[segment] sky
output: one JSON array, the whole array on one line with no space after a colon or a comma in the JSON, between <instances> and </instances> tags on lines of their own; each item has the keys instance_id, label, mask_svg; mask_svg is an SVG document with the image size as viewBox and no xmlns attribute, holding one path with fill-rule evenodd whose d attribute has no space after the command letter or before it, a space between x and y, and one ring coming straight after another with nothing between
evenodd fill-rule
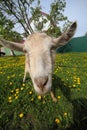
<instances>
[{"instance_id":1,"label":"sky","mask_svg":"<svg viewBox=\"0 0 87 130\"><path fill-rule=\"evenodd\" d=\"M77 29L75 34L74 37L78 37L86 35L84 34L87 33L87 0L66 0L66 5L64 13L65 17L66 15L70 21L73 21L71 22L77 21ZM55 0L41 0L41 2L43 9L44 12L49 13L50 7L50 3L51 3Z\"/></svg>"}]
</instances>

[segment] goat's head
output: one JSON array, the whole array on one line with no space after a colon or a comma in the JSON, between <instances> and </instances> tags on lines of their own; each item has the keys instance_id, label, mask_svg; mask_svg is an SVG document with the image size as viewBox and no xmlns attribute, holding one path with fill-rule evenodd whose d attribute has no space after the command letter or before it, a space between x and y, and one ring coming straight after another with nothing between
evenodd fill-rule
<instances>
[{"instance_id":1,"label":"goat's head","mask_svg":"<svg viewBox=\"0 0 87 130\"><path fill-rule=\"evenodd\" d=\"M46 93L50 90L51 90L52 82L52 77L53 65L55 57L55 49L64 45L69 41L74 34L74 33L76 29L76 23L77 22L73 23L69 29L58 38L56 39L53 38L44 33L35 33L29 36L26 41L25 44L25 48L29 61L29 72L34 86L34 90L35 89L37 93L41 94L45 94Z\"/></svg>"},{"instance_id":2,"label":"goat's head","mask_svg":"<svg viewBox=\"0 0 87 130\"><path fill-rule=\"evenodd\" d=\"M60 36L57 38L53 38L49 36L44 33L35 33L30 35L25 42L24 46L16 43L6 41L2 39L0 39L0 44L3 46L9 47L9 48L17 50L26 52L26 53L28 60L27 59L28 64L29 72L35 89L37 93L42 94L44 94L51 90L52 82L52 77L53 65L55 56L55 52L56 48L58 48L64 45L71 39L75 32L77 24L74 22L69 29Z\"/></svg>"}]
</instances>

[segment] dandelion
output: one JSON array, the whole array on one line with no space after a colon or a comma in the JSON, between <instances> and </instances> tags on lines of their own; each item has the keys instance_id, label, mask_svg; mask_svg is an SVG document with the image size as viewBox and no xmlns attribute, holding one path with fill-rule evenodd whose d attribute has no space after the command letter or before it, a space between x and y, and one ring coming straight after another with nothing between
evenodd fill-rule
<instances>
[{"instance_id":1,"label":"dandelion","mask_svg":"<svg viewBox=\"0 0 87 130\"><path fill-rule=\"evenodd\" d=\"M67 115L66 111L64 114L65 118Z\"/></svg>"},{"instance_id":2,"label":"dandelion","mask_svg":"<svg viewBox=\"0 0 87 130\"><path fill-rule=\"evenodd\" d=\"M77 85L73 84L73 88L77 87L75 86Z\"/></svg>"},{"instance_id":3,"label":"dandelion","mask_svg":"<svg viewBox=\"0 0 87 130\"><path fill-rule=\"evenodd\" d=\"M18 92L20 91L16 91L16 94L20 93Z\"/></svg>"},{"instance_id":4,"label":"dandelion","mask_svg":"<svg viewBox=\"0 0 87 130\"><path fill-rule=\"evenodd\" d=\"M7 101L10 103L13 101L11 100Z\"/></svg>"},{"instance_id":5,"label":"dandelion","mask_svg":"<svg viewBox=\"0 0 87 130\"><path fill-rule=\"evenodd\" d=\"M41 100L41 96L39 94L38 99Z\"/></svg>"},{"instance_id":6,"label":"dandelion","mask_svg":"<svg viewBox=\"0 0 87 130\"><path fill-rule=\"evenodd\" d=\"M9 91L12 93L15 91L13 90Z\"/></svg>"},{"instance_id":7,"label":"dandelion","mask_svg":"<svg viewBox=\"0 0 87 130\"><path fill-rule=\"evenodd\" d=\"M18 96L16 96L15 99L18 99Z\"/></svg>"},{"instance_id":8,"label":"dandelion","mask_svg":"<svg viewBox=\"0 0 87 130\"><path fill-rule=\"evenodd\" d=\"M24 88L22 87L20 88L21 92Z\"/></svg>"},{"instance_id":9,"label":"dandelion","mask_svg":"<svg viewBox=\"0 0 87 130\"><path fill-rule=\"evenodd\" d=\"M10 82L10 85L12 85L12 82Z\"/></svg>"},{"instance_id":10,"label":"dandelion","mask_svg":"<svg viewBox=\"0 0 87 130\"><path fill-rule=\"evenodd\" d=\"M58 98L59 101L61 97L61 96L56 97Z\"/></svg>"},{"instance_id":11,"label":"dandelion","mask_svg":"<svg viewBox=\"0 0 87 130\"><path fill-rule=\"evenodd\" d=\"M77 78L77 84L80 84L80 78Z\"/></svg>"},{"instance_id":12,"label":"dandelion","mask_svg":"<svg viewBox=\"0 0 87 130\"><path fill-rule=\"evenodd\" d=\"M23 82L22 86L24 87L25 85Z\"/></svg>"},{"instance_id":13,"label":"dandelion","mask_svg":"<svg viewBox=\"0 0 87 130\"><path fill-rule=\"evenodd\" d=\"M21 118L25 115L22 113L20 113L19 116Z\"/></svg>"},{"instance_id":14,"label":"dandelion","mask_svg":"<svg viewBox=\"0 0 87 130\"><path fill-rule=\"evenodd\" d=\"M12 97L10 97L12 96L8 97L8 102L11 103L12 101Z\"/></svg>"},{"instance_id":15,"label":"dandelion","mask_svg":"<svg viewBox=\"0 0 87 130\"><path fill-rule=\"evenodd\" d=\"M34 98L31 98L32 103L34 100Z\"/></svg>"},{"instance_id":16,"label":"dandelion","mask_svg":"<svg viewBox=\"0 0 87 130\"><path fill-rule=\"evenodd\" d=\"M60 119L58 118L56 118L55 121L56 124L60 124Z\"/></svg>"},{"instance_id":17,"label":"dandelion","mask_svg":"<svg viewBox=\"0 0 87 130\"><path fill-rule=\"evenodd\" d=\"M11 100L13 98L11 96L7 99Z\"/></svg>"},{"instance_id":18,"label":"dandelion","mask_svg":"<svg viewBox=\"0 0 87 130\"><path fill-rule=\"evenodd\" d=\"M15 91L17 91L15 92L19 91L19 89L18 87Z\"/></svg>"},{"instance_id":19,"label":"dandelion","mask_svg":"<svg viewBox=\"0 0 87 130\"><path fill-rule=\"evenodd\" d=\"M31 96L32 92L32 91L30 91L29 93Z\"/></svg>"}]
</instances>

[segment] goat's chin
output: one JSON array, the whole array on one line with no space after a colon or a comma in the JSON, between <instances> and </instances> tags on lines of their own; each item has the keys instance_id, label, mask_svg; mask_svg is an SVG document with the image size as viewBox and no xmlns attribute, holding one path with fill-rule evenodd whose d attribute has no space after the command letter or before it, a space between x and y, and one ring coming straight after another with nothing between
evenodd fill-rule
<instances>
[{"instance_id":1,"label":"goat's chin","mask_svg":"<svg viewBox=\"0 0 87 130\"><path fill-rule=\"evenodd\" d=\"M44 90L42 91L39 87L35 86L34 87L34 88L37 94L40 95L44 95L50 91L51 90L51 86L45 86Z\"/></svg>"}]
</instances>

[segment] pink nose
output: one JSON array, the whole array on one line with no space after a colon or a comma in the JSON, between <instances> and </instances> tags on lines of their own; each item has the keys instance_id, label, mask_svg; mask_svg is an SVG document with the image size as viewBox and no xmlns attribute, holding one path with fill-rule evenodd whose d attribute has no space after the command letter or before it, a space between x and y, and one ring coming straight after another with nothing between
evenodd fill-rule
<instances>
[{"instance_id":1,"label":"pink nose","mask_svg":"<svg viewBox=\"0 0 87 130\"><path fill-rule=\"evenodd\" d=\"M39 77L34 79L35 82L38 87L43 91L45 87L46 83L47 85L48 80L48 76L40 77L42 76Z\"/></svg>"}]
</instances>

